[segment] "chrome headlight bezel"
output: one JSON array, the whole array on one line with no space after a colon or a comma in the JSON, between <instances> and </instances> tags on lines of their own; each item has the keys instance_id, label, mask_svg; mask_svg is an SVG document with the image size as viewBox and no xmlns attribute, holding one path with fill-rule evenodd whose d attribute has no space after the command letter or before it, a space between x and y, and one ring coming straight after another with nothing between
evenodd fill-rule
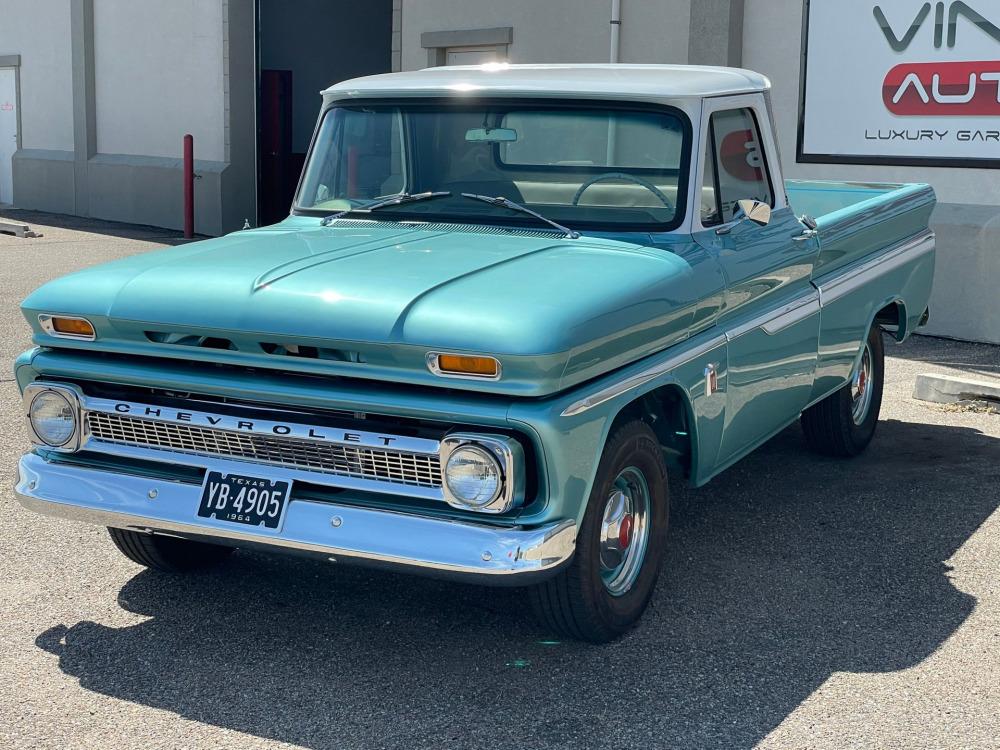
<instances>
[{"instance_id":1,"label":"chrome headlight bezel","mask_svg":"<svg viewBox=\"0 0 1000 750\"><path fill-rule=\"evenodd\" d=\"M60 384L38 383L32 383L25 388L22 401L30 439L33 444L47 450L65 453L70 453L78 451L85 441L83 412L81 404L81 391L74 386ZM66 400L70 407L74 421L74 429L68 440L60 445L54 445L48 442L38 434L31 418L32 405L37 397L45 393L54 393Z\"/></svg>"},{"instance_id":2,"label":"chrome headlight bezel","mask_svg":"<svg viewBox=\"0 0 1000 750\"><path fill-rule=\"evenodd\" d=\"M465 433L453 433L442 440L440 450L442 490L445 501L453 507L468 511L491 514L502 514L523 503L525 482L524 457L523 449L518 441L508 436ZM500 471L500 483L497 491L492 499L484 505L474 506L455 496L451 491L448 484L447 473L448 462L455 452L465 447L474 448L484 453L497 463Z\"/></svg>"}]
</instances>

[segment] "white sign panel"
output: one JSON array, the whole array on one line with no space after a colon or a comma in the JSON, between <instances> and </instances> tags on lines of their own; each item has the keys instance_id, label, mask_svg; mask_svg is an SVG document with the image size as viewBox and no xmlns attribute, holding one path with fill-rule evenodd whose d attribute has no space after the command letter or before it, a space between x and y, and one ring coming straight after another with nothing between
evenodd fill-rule
<instances>
[{"instance_id":1,"label":"white sign panel","mask_svg":"<svg viewBox=\"0 0 1000 750\"><path fill-rule=\"evenodd\" d=\"M957 0L930 2L919 0L809 0L807 7L806 46L798 160L808 162L881 163L1000 167L1000 0Z\"/></svg>"}]
</instances>

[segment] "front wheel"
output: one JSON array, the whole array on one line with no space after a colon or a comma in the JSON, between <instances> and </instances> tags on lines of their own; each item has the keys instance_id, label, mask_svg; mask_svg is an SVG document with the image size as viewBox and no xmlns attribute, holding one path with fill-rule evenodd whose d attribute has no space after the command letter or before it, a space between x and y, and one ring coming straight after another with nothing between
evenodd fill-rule
<instances>
[{"instance_id":1,"label":"front wheel","mask_svg":"<svg viewBox=\"0 0 1000 750\"><path fill-rule=\"evenodd\" d=\"M611 641L634 626L645 610L654 589L664 551L668 522L668 493L667 476L658 440L649 425L636 421L621 426L610 436L600 462L595 482L578 535L575 555L569 566L556 576L530 589L532 605L543 624L564 636L599 643Z\"/></svg>"},{"instance_id":2,"label":"front wheel","mask_svg":"<svg viewBox=\"0 0 1000 750\"><path fill-rule=\"evenodd\" d=\"M108 527L112 541L121 553L134 562L145 567L171 573L185 573L214 566L224 560L233 552L233 548L225 546L167 536L147 534L134 531Z\"/></svg>"},{"instance_id":3,"label":"front wheel","mask_svg":"<svg viewBox=\"0 0 1000 750\"><path fill-rule=\"evenodd\" d=\"M869 332L861 358L850 381L842 388L803 412L801 422L807 444L815 451L826 455L842 457L856 456L865 450L873 438L879 417L884 383L884 348L881 328L876 325Z\"/></svg>"}]
</instances>

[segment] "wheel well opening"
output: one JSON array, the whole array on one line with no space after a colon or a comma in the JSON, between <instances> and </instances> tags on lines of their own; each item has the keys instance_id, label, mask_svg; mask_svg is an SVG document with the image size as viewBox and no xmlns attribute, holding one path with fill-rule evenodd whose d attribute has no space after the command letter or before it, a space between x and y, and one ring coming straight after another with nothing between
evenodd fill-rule
<instances>
[{"instance_id":1,"label":"wheel well opening","mask_svg":"<svg viewBox=\"0 0 1000 750\"><path fill-rule=\"evenodd\" d=\"M902 341L906 333L906 326L907 322L904 303L897 300L883 307L875 316L874 324L879 326L885 331L893 335L897 341Z\"/></svg>"},{"instance_id":2,"label":"wheel well opening","mask_svg":"<svg viewBox=\"0 0 1000 750\"><path fill-rule=\"evenodd\" d=\"M690 476L692 457L692 439L688 405L683 390L677 385L666 385L649 392L631 402L618 413L611 428L612 433L619 425L635 420L643 421L651 427L658 438L668 470L672 472L681 471L685 477Z\"/></svg>"}]
</instances>

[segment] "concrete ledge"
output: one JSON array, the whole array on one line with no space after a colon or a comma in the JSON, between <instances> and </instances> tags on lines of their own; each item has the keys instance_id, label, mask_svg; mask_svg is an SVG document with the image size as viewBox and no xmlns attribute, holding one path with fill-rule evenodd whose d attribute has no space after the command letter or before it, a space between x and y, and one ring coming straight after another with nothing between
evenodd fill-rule
<instances>
[{"instance_id":1,"label":"concrete ledge","mask_svg":"<svg viewBox=\"0 0 1000 750\"><path fill-rule=\"evenodd\" d=\"M422 48L442 48L499 45L511 44L513 37L513 27L496 27L488 28L438 31L422 32L420 39Z\"/></svg>"},{"instance_id":2,"label":"concrete ledge","mask_svg":"<svg viewBox=\"0 0 1000 750\"><path fill-rule=\"evenodd\" d=\"M76 163L73 152L36 149L23 149L14 153L13 166L16 205L21 208L177 229L183 227L183 167L181 159L117 154L97 154L85 162ZM196 160L195 206L196 234L218 235L241 228L244 217L253 219L253 215L240 200L224 216L222 201L222 179L231 166L223 162ZM77 206L75 191L77 167L82 167L79 178L87 197L87 207ZM252 186L253 175L245 169L242 174L234 174L233 188Z\"/></svg>"},{"instance_id":3,"label":"concrete ledge","mask_svg":"<svg viewBox=\"0 0 1000 750\"><path fill-rule=\"evenodd\" d=\"M176 229L183 228L183 160L173 158L111 154L97 154L87 162L87 182L90 217ZM222 227L221 222L221 175L227 165L221 162L196 160L194 166L199 179L195 180L195 230L197 234L220 235L240 226Z\"/></svg>"},{"instance_id":4,"label":"concrete ledge","mask_svg":"<svg viewBox=\"0 0 1000 750\"><path fill-rule=\"evenodd\" d=\"M965 401L994 401L1000 404L1000 381L988 382L943 375L919 374L916 379L913 395L915 399L936 403L949 404Z\"/></svg>"},{"instance_id":5,"label":"concrete ledge","mask_svg":"<svg viewBox=\"0 0 1000 750\"><path fill-rule=\"evenodd\" d=\"M42 236L31 230L27 224L11 222L0 219L0 233L11 234L17 237L24 238L33 238Z\"/></svg>"}]
</instances>

